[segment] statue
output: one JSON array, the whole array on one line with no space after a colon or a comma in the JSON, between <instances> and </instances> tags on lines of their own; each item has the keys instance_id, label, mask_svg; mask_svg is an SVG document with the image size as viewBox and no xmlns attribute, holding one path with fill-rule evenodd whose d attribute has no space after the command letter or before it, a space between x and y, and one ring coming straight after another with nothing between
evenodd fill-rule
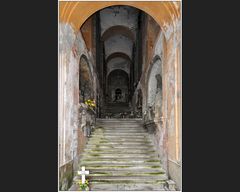
<instances>
[{"instance_id":1,"label":"statue","mask_svg":"<svg viewBox=\"0 0 240 192\"><path fill-rule=\"evenodd\" d=\"M157 81L157 88L156 92L159 93L157 92L161 91L162 85L162 79L160 74L156 74L158 75L155 75L155 77Z\"/></svg>"},{"instance_id":2,"label":"statue","mask_svg":"<svg viewBox=\"0 0 240 192\"><path fill-rule=\"evenodd\" d=\"M161 92L162 88L162 79L160 74L158 74L154 77L156 77L157 83L157 87L155 99L154 105L155 109L154 112L157 119L159 119L161 117L162 111L162 90Z\"/></svg>"},{"instance_id":3,"label":"statue","mask_svg":"<svg viewBox=\"0 0 240 192\"><path fill-rule=\"evenodd\" d=\"M148 121L153 121L154 117L154 112L152 106L150 106L148 107L147 118Z\"/></svg>"}]
</instances>

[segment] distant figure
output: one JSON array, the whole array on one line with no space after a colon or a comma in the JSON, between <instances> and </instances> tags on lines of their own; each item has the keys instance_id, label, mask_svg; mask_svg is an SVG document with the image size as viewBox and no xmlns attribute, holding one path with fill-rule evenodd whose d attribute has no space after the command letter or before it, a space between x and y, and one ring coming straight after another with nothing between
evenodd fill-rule
<instances>
[{"instance_id":1,"label":"distant figure","mask_svg":"<svg viewBox=\"0 0 240 192\"><path fill-rule=\"evenodd\" d=\"M150 121L152 121L154 118L154 114L152 106L149 106L147 115L147 119Z\"/></svg>"}]
</instances>

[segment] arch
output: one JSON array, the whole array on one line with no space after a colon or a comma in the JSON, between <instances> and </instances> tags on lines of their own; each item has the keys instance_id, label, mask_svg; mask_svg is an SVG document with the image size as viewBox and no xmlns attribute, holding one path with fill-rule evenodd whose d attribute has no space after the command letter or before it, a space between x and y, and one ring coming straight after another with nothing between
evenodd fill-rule
<instances>
[{"instance_id":1,"label":"arch","mask_svg":"<svg viewBox=\"0 0 240 192\"><path fill-rule=\"evenodd\" d=\"M159 91L162 92L162 65L160 57L158 55L154 57L151 63L152 63L149 70L147 78L147 105L150 106L154 105L155 99L156 96Z\"/></svg>"},{"instance_id":2,"label":"arch","mask_svg":"<svg viewBox=\"0 0 240 192\"><path fill-rule=\"evenodd\" d=\"M105 58L106 58L110 55L116 52L121 52L126 54L130 57L132 57L132 51L134 46L134 42L132 42L132 40L127 37L124 36L120 34L114 34L114 35L109 37L105 42L104 40L105 52Z\"/></svg>"},{"instance_id":3,"label":"arch","mask_svg":"<svg viewBox=\"0 0 240 192\"><path fill-rule=\"evenodd\" d=\"M82 24L92 15L96 12L104 8L116 5L122 5L131 6L139 9L143 11L149 15L158 23L162 30L165 35L168 33L168 26L176 27L176 20L181 16L180 12L180 8L181 2L173 2L169 1L161 2L141 2L136 1L132 2L124 1L108 1L94 2L94 4L91 2L86 2L82 1L76 2L72 2L66 1L68 2L59 2L59 8L60 12L59 17L60 22L68 23L72 25L72 26L77 32L81 28ZM83 8L87 7L87 9Z\"/></svg>"},{"instance_id":4,"label":"arch","mask_svg":"<svg viewBox=\"0 0 240 192\"><path fill-rule=\"evenodd\" d=\"M112 59L117 58L119 57L124 59L129 62L130 66L132 63L132 61L128 55L124 53L120 52L116 52L111 54L107 57L106 61L107 67L108 65L108 64ZM130 71L130 67L129 65L129 69ZM110 74L109 72L108 75Z\"/></svg>"},{"instance_id":5,"label":"arch","mask_svg":"<svg viewBox=\"0 0 240 192\"><path fill-rule=\"evenodd\" d=\"M127 60L131 63L132 63L132 61L128 55L124 53L120 52L115 52L111 54L106 58L106 63L107 63L112 59L116 57L121 57Z\"/></svg>"},{"instance_id":6,"label":"arch","mask_svg":"<svg viewBox=\"0 0 240 192\"><path fill-rule=\"evenodd\" d=\"M117 69L112 71L108 74L107 78L108 80L110 76L119 76L120 75L128 78L129 80L129 76L127 72L121 69Z\"/></svg>"},{"instance_id":7,"label":"arch","mask_svg":"<svg viewBox=\"0 0 240 192\"><path fill-rule=\"evenodd\" d=\"M120 25L115 25L117 26L113 26L104 31L103 36L102 34L101 40L104 41L110 37L116 34L119 34L124 36L130 39L134 42L135 42L135 37L131 30L128 27Z\"/></svg>"},{"instance_id":8,"label":"arch","mask_svg":"<svg viewBox=\"0 0 240 192\"><path fill-rule=\"evenodd\" d=\"M161 63L161 57L159 55L155 55L152 60L152 64L154 64L154 63L158 61L156 60L160 60Z\"/></svg>"},{"instance_id":9,"label":"arch","mask_svg":"<svg viewBox=\"0 0 240 192\"><path fill-rule=\"evenodd\" d=\"M126 102L128 101L129 89L129 78L128 74L124 71L120 69L117 69L113 71L107 76L107 90L109 97L109 102ZM121 97L119 98L116 94L116 89L121 89Z\"/></svg>"},{"instance_id":10,"label":"arch","mask_svg":"<svg viewBox=\"0 0 240 192\"><path fill-rule=\"evenodd\" d=\"M92 99L93 97L93 84L91 70L89 65L88 58L87 59L86 55L82 54L79 61L79 98L80 102L85 102L86 99Z\"/></svg>"},{"instance_id":11,"label":"arch","mask_svg":"<svg viewBox=\"0 0 240 192\"><path fill-rule=\"evenodd\" d=\"M107 74L108 74L112 71L116 69L119 69L123 70L129 74L130 74L130 65L131 65L129 61L124 58L120 57L116 57L112 58L107 64L106 62L107 70Z\"/></svg>"}]
</instances>

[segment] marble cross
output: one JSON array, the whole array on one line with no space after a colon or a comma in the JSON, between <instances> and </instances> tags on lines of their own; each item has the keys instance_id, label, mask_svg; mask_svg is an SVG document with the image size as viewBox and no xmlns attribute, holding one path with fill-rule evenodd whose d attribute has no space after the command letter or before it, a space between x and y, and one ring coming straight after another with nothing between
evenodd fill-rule
<instances>
[{"instance_id":1,"label":"marble cross","mask_svg":"<svg viewBox=\"0 0 240 192\"><path fill-rule=\"evenodd\" d=\"M82 166L82 171L78 171L78 174L82 176L82 184L86 183L85 182L85 175L88 175L89 173L89 171L85 171L85 166Z\"/></svg>"}]
</instances>

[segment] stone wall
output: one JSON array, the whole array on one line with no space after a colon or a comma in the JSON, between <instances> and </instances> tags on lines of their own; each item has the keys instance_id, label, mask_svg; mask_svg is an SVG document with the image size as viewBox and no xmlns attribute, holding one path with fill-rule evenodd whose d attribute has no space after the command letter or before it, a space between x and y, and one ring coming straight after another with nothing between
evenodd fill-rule
<instances>
[{"instance_id":1,"label":"stone wall","mask_svg":"<svg viewBox=\"0 0 240 192\"><path fill-rule=\"evenodd\" d=\"M82 124L86 124L86 118L79 118L79 71L80 59L83 54L86 58L89 64L89 70L91 74L91 79L93 87L94 93L94 100L97 96L96 92L98 84L96 77L94 78L92 77L96 75L96 69L94 66L94 61L93 54L87 48L81 32L75 33L70 25L61 23L59 25L59 62L58 66L59 84L59 117L58 115L59 123L59 157L60 174L61 176L59 185L64 187L69 187L69 179L71 181L72 173L78 169L78 163L79 157L85 145L87 138L83 133L82 128ZM94 116L90 115L90 119Z\"/></svg>"},{"instance_id":2,"label":"stone wall","mask_svg":"<svg viewBox=\"0 0 240 192\"><path fill-rule=\"evenodd\" d=\"M72 142L74 137L74 130L77 130L78 124L78 91L78 63L73 53L72 48L74 44L75 39L75 35L70 25L60 24L60 40L59 47L60 51L59 58L60 56L59 63L59 71L61 78L60 80L61 92L59 95L59 121L60 137L61 135L60 142L60 151L62 151L60 161L60 165L73 159L74 153L74 143Z\"/></svg>"},{"instance_id":3,"label":"stone wall","mask_svg":"<svg viewBox=\"0 0 240 192\"><path fill-rule=\"evenodd\" d=\"M176 22L178 27L174 31L169 28L167 36L160 32L156 41L147 38L147 49L145 57L146 59L143 68L143 73L151 74L148 76L142 76L140 83L143 91L143 111L147 110L148 106L153 104L155 107L155 114L158 110L159 114L155 116L154 121L156 125L155 133L151 136L158 152L164 169L166 170L170 178L175 181L178 189L181 189L181 140L180 142L181 134L181 120L179 115L181 111L180 107L181 93L181 88L179 80L181 76L181 61L178 57L181 47L180 44L181 34L181 30L179 22ZM155 90L154 86L149 85L154 78L152 77L151 72L153 61L157 55L162 61L162 97L152 94ZM151 31L147 33L151 35ZM153 41L154 46L151 45Z\"/></svg>"},{"instance_id":4,"label":"stone wall","mask_svg":"<svg viewBox=\"0 0 240 192\"><path fill-rule=\"evenodd\" d=\"M166 45L166 50L164 56L165 60L164 71L165 75L164 84L164 96L165 100L163 108L164 112L164 120L167 130L168 144L167 142L168 160L168 171L170 178L176 182L178 189L181 189L181 175L182 161L180 156L181 150L181 145L180 141L181 133L180 135L181 129L181 117L179 114L181 113L180 109L181 91L180 78L181 80L181 70L182 62L180 58L181 48L181 21L177 19L175 28L172 26L170 26L169 33L166 37L167 44Z\"/></svg>"},{"instance_id":5,"label":"stone wall","mask_svg":"<svg viewBox=\"0 0 240 192\"><path fill-rule=\"evenodd\" d=\"M73 161L70 161L59 168L59 190L64 191L66 191L71 187L73 178Z\"/></svg>"}]
</instances>

